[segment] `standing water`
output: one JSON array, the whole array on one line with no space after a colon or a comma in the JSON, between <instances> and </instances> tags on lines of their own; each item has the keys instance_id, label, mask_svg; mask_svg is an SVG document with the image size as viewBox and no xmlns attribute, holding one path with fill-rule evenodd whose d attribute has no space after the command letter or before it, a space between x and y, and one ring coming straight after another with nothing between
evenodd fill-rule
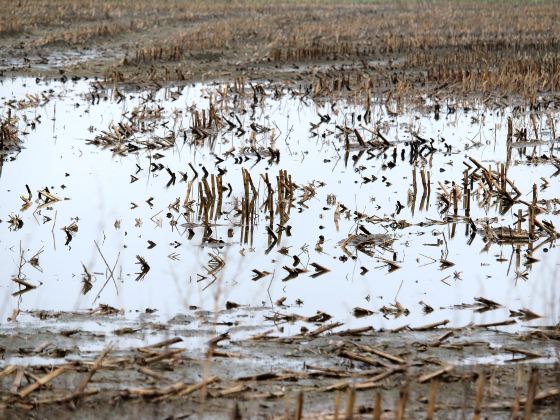
<instances>
[{"instance_id":1,"label":"standing water","mask_svg":"<svg viewBox=\"0 0 560 420\"><path fill-rule=\"evenodd\" d=\"M373 101L366 103L313 101L306 93L265 85L252 86L200 84L171 89L128 91L109 88L96 81L59 82L20 78L1 82L2 111L17 119L21 147L6 154L0 174L0 258L1 318L36 323L36 314L116 307L131 321L142 313L162 322L213 310L218 330L242 337L272 328L280 335L296 334L311 321L340 321L339 329L366 327L389 329L442 322L451 327L498 323L504 330L515 331L557 323L560 317L555 273L560 257L554 240L558 219L558 162L551 158L558 141L554 133L558 112L532 112L510 107L489 109L478 103L438 104L427 99L408 104ZM101 328L95 322L82 328Z\"/></svg>"}]
</instances>

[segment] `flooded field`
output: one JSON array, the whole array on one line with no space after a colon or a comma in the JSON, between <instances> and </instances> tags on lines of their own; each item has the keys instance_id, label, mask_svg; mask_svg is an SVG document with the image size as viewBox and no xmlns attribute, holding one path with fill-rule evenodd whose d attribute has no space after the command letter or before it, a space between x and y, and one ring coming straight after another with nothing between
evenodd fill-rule
<instances>
[{"instance_id":1,"label":"flooded field","mask_svg":"<svg viewBox=\"0 0 560 420\"><path fill-rule=\"evenodd\" d=\"M155 317L165 320L194 306L203 310L256 308L248 321L269 328L265 320L281 322L287 335L299 330L306 318L321 314L348 327L394 328L407 325L413 327L446 319L452 327L509 320L508 330L554 324L559 318L558 291L554 276L560 257L554 241L558 216L558 198L555 126L559 116L555 110L487 109L481 104L434 104L430 98L418 104L381 104L373 97L368 105L316 102L303 92L265 86L203 85L129 93L88 81L62 83L19 79L2 82L3 100L24 136L21 150L11 155L2 172L2 217L5 232L1 238L4 296L3 319L15 311L77 311L105 304L124 310L128 318L153 308ZM537 225L530 232L528 209L535 199ZM506 171L505 197L500 195L497 174ZM515 136L508 138L508 123ZM486 185L489 172L494 180Z\"/></svg>"},{"instance_id":2,"label":"flooded field","mask_svg":"<svg viewBox=\"0 0 560 420\"><path fill-rule=\"evenodd\" d=\"M208 340L237 342L256 339L311 340L323 333L366 335L391 331L408 336L444 327L450 337L454 330L480 338L488 327L521 337L550 330L559 320L558 290L555 274L560 258L556 244L558 213L557 110L553 108L487 107L478 101L441 103L432 97L405 102L368 97L365 102L312 98L307 91L267 83L195 84L172 88L129 90L94 80L54 81L17 78L2 80L3 119L17 129L20 143L6 150L0 179L2 188L0 256L2 297L2 335L16 343L23 340L36 349L6 351L4 365L78 363L85 354L98 354L108 345L123 352L178 336L179 348L204 358ZM549 341L532 350L514 348L496 332L484 338L483 351L445 360L457 365L510 362L517 351L527 360L558 364L558 346ZM250 361L250 368L268 368L270 361ZM60 336L63 344L50 342L49 333ZM283 369L291 368L288 360L278 364Z\"/></svg>"},{"instance_id":3,"label":"flooded field","mask_svg":"<svg viewBox=\"0 0 560 420\"><path fill-rule=\"evenodd\" d=\"M430 1L226 1L0 0L4 12L0 17L0 418L133 418L392 419L441 418L556 419L560 408L560 290L558 286L560 214L560 33L558 4L551 0L530 2Z\"/></svg>"}]
</instances>

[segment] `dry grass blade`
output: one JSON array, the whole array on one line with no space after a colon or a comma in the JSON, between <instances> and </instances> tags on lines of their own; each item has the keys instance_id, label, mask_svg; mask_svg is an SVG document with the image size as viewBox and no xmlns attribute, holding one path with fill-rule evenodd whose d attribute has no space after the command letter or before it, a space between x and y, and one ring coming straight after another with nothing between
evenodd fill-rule
<instances>
[{"instance_id":1,"label":"dry grass blade","mask_svg":"<svg viewBox=\"0 0 560 420\"><path fill-rule=\"evenodd\" d=\"M438 377L450 372L454 369L454 365L448 365L444 367L431 373L425 374L419 377L418 380L419 383L424 383L434 379L439 378Z\"/></svg>"},{"instance_id":2,"label":"dry grass blade","mask_svg":"<svg viewBox=\"0 0 560 420\"><path fill-rule=\"evenodd\" d=\"M73 398L80 398L85 390L88 384L95 373L101 368L103 361L107 355L112 349L112 347L108 345L101 353L95 361L95 363L82 380L73 394Z\"/></svg>"},{"instance_id":3,"label":"dry grass blade","mask_svg":"<svg viewBox=\"0 0 560 420\"><path fill-rule=\"evenodd\" d=\"M374 354L378 356L386 359L395 363L403 365L406 364L406 360L402 358L388 353L373 347L365 345L357 344L356 345L360 350Z\"/></svg>"},{"instance_id":4,"label":"dry grass blade","mask_svg":"<svg viewBox=\"0 0 560 420\"><path fill-rule=\"evenodd\" d=\"M68 370L65 366L61 366L44 376L40 378L35 382L29 385L17 394L22 398L26 398L30 394L39 388L62 374Z\"/></svg>"}]
</instances>

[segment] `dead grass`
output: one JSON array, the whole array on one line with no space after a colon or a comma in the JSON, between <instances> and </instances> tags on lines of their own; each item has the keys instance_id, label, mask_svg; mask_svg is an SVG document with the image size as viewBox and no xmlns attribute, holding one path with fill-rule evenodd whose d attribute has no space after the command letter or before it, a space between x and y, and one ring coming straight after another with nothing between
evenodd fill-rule
<instances>
[{"instance_id":1,"label":"dead grass","mask_svg":"<svg viewBox=\"0 0 560 420\"><path fill-rule=\"evenodd\" d=\"M21 140L19 136L19 130L17 126L17 117L11 115L11 113L7 113L9 114L5 116L0 115L0 152L5 151L10 151L17 147L20 144Z\"/></svg>"},{"instance_id":2,"label":"dead grass","mask_svg":"<svg viewBox=\"0 0 560 420\"><path fill-rule=\"evenodd\" d=\"M45 0L14 2L0 0L4 15L0 20L0 38L12 46L21 39L29 49L48 46L107 48L115 55L114 69L125 78L134 81L146 76L146 66L167 65L162 77L169 81L186 78L190 69L202 65L211 71L212 65L230 71L245 71L248 67L272 74L276 69L293 65L334 64L353 64L353 71L347 74L347 89L363 89L363 82L401 94L426 86L448 86L460 93L486 92L511 93L532 97L541 92L558 92L560 84L559 64L560 60L560 9L554 1L522 2L440 1L428 2L411 1L389 2L291 2L281 3L262 1L221 2L137 1L126 0L80 1ZM322 84L333 84L340 74L321 74Z\"/></svg>"}]
</instances>

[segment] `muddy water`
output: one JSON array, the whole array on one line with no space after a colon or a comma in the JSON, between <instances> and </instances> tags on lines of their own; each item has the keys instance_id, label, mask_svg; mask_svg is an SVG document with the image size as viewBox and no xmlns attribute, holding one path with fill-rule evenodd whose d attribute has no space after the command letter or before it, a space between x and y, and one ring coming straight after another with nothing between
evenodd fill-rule
<instances>
[{"instance_id":1,"label":"muddy water","mask_svg":"<svg viewBox=\"0 0 560 420\"><path fill-rule=\"evenodd\" d=\"M542 317L529 321L521 320L504 328L521 331L531 326L556 324L560 320L559 289L555 273L560 260L560 253L554 242L538 246L546 237L533 243L535 263L526 265L527 245L487 244L480 231L472 240L464 220L447 223L454 210L440 213L437 186L451 180L462 186L464 164L471 156L486 166L507 162L507 118L513 116L513 127L534 133L530 114L509 108L490 110L481 105L442 107L438 117L403 106L372 105L370 124L357 120L364 107L343 102L316 104L307 96L288 91L276 98L271 90L253 106L253 94L248 86L246 99L232 92L221 99L224 86L196 84L182 88L124 92L120 100L113 90L97 91L89 81L60 83L20 79L0 82L0 104L4 115L10 104L24 134L22 151L5 156L0 179L0 287L2 291L0 314L3 325L14 310L82 311L105 303L122 310L131 321L148 308L156 310L152 318L162 322L198 310L224 310L229 301L243 306L217 316L224 331L237 324L236 337L261 328L284 327L278 334L296 334L305 321L288 324L268 320L280 314L297 314L309 317L322 310L347 328L370 326L381 328L413 327L448 319L450 327L509 320L510 310L529 309ZM558 122L558 113L547 112L537 115L538 145L513 148L508 175L529 202L534 182L538 184L538 198L547 211L539 217L560 226L554 201L560 192L554 166L548 162L528 165L527 156L552 155L554 146L550 121ZM280 170L285 170L299 187L285 226L289 226L269 252L268 213L257 210L247 239L237 211L244 193L242 169L248 169L258 193L257 204L260 209L268 191L260 175L267 173L274 187ZM139 142L173 135L176 144L166 149L142 149L121 154L87 143L142 105L158 110L158 118L146 121L146 131L133 136ZM232 188L223 195L222 214L212 221L211 234L198 217L197 187L205 168L210 175L223 173L223 182ZM211 137L194 143L191 129L194 110L208 109L211 101L222 114L246 131L211 130ZM392 146L384 150L347 150L337 125L355 127L367 141L375 137L367 129L376 126ZM501 215L498 206L480 206L472 199L470 215L474 221L489 217L492 226L515 226L515 213L527 207L518 203ZM385 234L393 243L373 248L370 255L340 245L349 235L360 233L359 225L372 234ZM412 131L433 142L434 152L416 162L418 193L415 202L411 201L413 167L408 160ZM39 264L24 263L19 277L37 288L13 297L22 287L11 280L19 272L20 246L26 261L37 255ZM191 213L172 207L176 200L184 204L188 180L194 180ZM476 297L485 297L503 306L481 312L470 306ZM430 172L431 193L422 201L421 167ZM263 158L240 150L251 144L251 123L259 124L253 139ZM37 192L47 187L60 201L44 205ZM82 294L84 266L92 276L92 289ZM151 270L137 281L140 268L136 255L145 259ZM26 184L32 192L32 205L22 210ZM264 150L271 145L281 153L278 161L269 158ZM284 266L300 268L301 273L289 281ZM375 312L357 319L352 312L357 307ZM9 223L10 215L18 215L23 223L19 230ZM37 323L37 317L21 314L20 322ZM254 281L252 269L272 273ZM330 270L316 277L313 262ZM78 229L69 235L62 229L75 223ZM382 308L394 309L398 305L401 313L384 314ZM400 268L390 272L386 260L396 262ZM304 186L314 194L302 203ZM455 265L441 268L442 255ZM321 115L331 118L314 128ZM369 217L357 221L355 210ZM226 264L214 271L218 259ZM434 309L428 314L421 301ZM174 185L167 169L177 176ZM300 262L294 267L294 254Z\"/></svg>"}]
</instances>

